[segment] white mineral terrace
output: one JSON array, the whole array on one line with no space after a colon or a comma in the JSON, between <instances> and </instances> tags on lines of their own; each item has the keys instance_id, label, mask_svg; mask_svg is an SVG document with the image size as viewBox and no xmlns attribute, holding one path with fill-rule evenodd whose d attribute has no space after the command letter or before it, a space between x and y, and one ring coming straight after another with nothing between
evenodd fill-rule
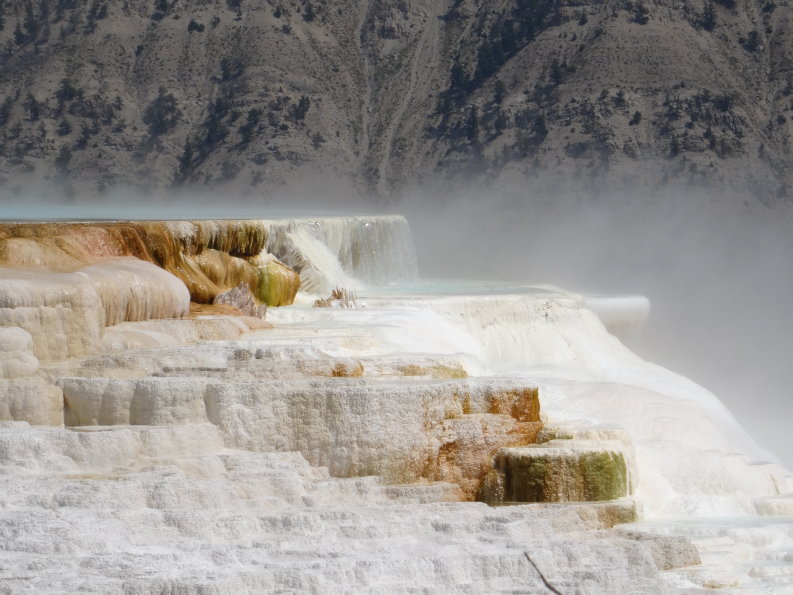
<instances>
[{"instance_id":1,"label":"white mineral terrace","mask_svg":"<svg viewBox=\"0 0 793 595\"><path fill-rule=\"evenodd\" d=\"M151 262L125 256L55 265L63 243L18 238L0 240L0 593L793 593L793 475L772 461L709 391L632 353L617 338L637 332L649 313L649 302L641 296L581 296L551 287L474 285L417 281L415 254L406 221L400 217L318 218L257 222L264 252L301 275L301 290L293 305L267 309L267 319L199 312L187 316L190 296L184 282ZM217 237L235 239L225 248L234 260L245 248L221 222L201 224L211 244ZM169 222L163 229L184 246L192 242L192 222ZM314 305L338 286L354 292Z\"/></svg>"}]
</instances>

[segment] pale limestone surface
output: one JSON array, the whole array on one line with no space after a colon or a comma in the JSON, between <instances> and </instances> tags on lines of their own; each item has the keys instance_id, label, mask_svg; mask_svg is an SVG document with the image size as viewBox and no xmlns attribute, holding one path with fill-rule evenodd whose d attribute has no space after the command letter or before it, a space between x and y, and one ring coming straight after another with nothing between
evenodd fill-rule
<instances>
[{"instance_id":1,"label":"pale limestone surface","mask_svg":"<svg viewBox=\"0 0 793 595\"><path fill-rule=\"evenodd\" d=\"M126 258L80 268L73 272L54 272L44 269L0 268L0 325L21 327L31 335L35 355L41 360L59 360L87 355L100 349L104 327L124 321L179 317L187 313L189 305L189 295L184 285L171 275L153 264L130 258Z\"/></svg>"},{"instance_id":2,"label":"pale limestone surface","mask_svg":"<svg viewBox=\"0 0 793 595\"><path fill-rule=\"evenodd\" d=\"M39 360L33 353L33 340L30 334L22 328L8 326L10 327L0 327L0 378L15 378L35 375L39 367Z\"/></svg>"},{"instance_id":3,"label":"pale limestone surface","mask_svg":"<svg viewBox=\"0 0 793 595\"><path fill-rule=\"evenodd\" d=\"M315 309L309 296L291 308L272 309L274 329L257 329L240 316L123 322L107 328L103 305L91 326L70 326L93 351L71 358L67 349L38 356L36 333L18 326L0 331L8 376L0 387L0 440L0 592L96 592L100 593L205 592L549 592L544 580L562 593L670 593L723 584L784 594L793 577L793 524L786 517L793 478L777 465L753 461L761 452L714 396L681 377L642 361L610 335L582 298L559 289L524 290L511 293L458 295L361 294L354 309ZM492 506L471 502L499 447L524 445L538 439L547 451L575 451L575 442L625 453L629 496L613 502ZM75 273L58 273L35 294L41 271L0 283L7 297L19 288L18 311L57 302L64 321L70 305L87 316L91 309L64 289ZM336 267L319 267L329 284L336 269L352 277L355 262L399 268L405 255L348 256L341 243L355 237L353 221L314 234ZM124 297L143 299L135 290L101 293L121 309ZM103 282L127 277L103 270ZM324 229L321 221L300 229ZM645 521L624 526L637 515Z\"/></svg>"},{"instance_id":4,"label":"pale limestone surface","mask_svg":"<svg viewBox=\"0 0 793 595\"><path fill-rule=\"evenodd\" d=\"M181 372L188 377L156 377L136 379L64 378L58 380L67 405L64 417L66 426L117 425L187 425L211 422L218 427L228 447L257 451L299 451L311 464L327 467L333 475L344 477L377 475L390 482L410 482L426 476L428 462L436 459L444 444L465 440L461 432L471 434L459 422L473 419L480 432L468 438L472 445L486 440L487 428L498 423L506 424L503 432L516 432L538 420L536 394L522 382L394 380L372 381L342 378L256 382L219 381L200 376L201 368ZM518 419L508 413L514 407L536 412ZM494 420L483 419L476 414L492 414ZM453 430L445 420L459 420ZM506 435L501 441L510 443Z\"/></svg>"},{"instance_id":5,"label":"pale limestone surface","mask_svg":"<svg viewBox=\"0 0 793 595\"><path fill-rule=\"evenodd\" d=\"M89 431L35 429L23 424L6 424L0 433L0 466L9 473L0 477L0 526L6 545L0 577L6 590L117 592L154 592L164 588L196 593L207 588L221 592L233 587L243 592L306 591L338 589L360 592L381 590L471 592L505 589L542 591L542 580L526 559L527 552L552 584L595 594L637 588L649 593L663 593L663 584L650 547L638 540L580 533L608 526L609 510L601 506L489 508L485 505L415 501L421 491L433 495L435 484L415 485L412 494L395 499L373 478L333 479L323 467L313 467L295 453L256 453L225 449L214 426L99 428ZM25 574L8 570L27 566ZM619 505L611 505L619 519Z\"/></svg>"},{"instance_id":6,"label":"pale limestone surface","mask_svg":"<svg viewBox=\"0 0 793 595\"><path fill-rule=\"evenodd\" d=\"M31 424L45 426L62 426L64 419L64 403L62 391L58 386L46 385L36 380L31 380L26 382L17 382L12 384L4 382L0 385L0 420L8 420L23 421Z\"/></svg>"}]
</instances>

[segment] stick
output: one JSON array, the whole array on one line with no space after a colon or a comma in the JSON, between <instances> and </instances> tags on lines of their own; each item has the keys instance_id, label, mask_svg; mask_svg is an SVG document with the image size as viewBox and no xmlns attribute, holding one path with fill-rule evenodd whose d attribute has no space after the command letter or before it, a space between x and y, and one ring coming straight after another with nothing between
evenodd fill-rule
<instances>
[{"instance_id":1,"label":"stick","mask_svg":"<svg viewBox=\"0 0 793 595\"><path fill-rule=\"evenodd\" d=\"M528 554L528 552L523 552L526 558L539 575L544 585L552 592L557 595L561 595L563 594L550 584L538 567Z\"/></svg>"}]
</instances>

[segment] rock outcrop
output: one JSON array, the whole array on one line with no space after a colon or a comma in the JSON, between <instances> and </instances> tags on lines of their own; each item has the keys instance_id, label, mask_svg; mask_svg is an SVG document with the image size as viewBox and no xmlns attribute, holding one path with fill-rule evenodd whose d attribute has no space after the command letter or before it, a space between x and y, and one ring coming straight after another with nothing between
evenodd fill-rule
<instances>
[{"instance_id":1,"label":"rock outcrop","mask_svg":"<svg viewBox=\"0 0 793 595\"><path fill-rule=\"evenodd\" d=\"M258 318L265 318L267 305L257 303L249 286L245 283L242 283L234 288L225 292L216 295L213 301L214 304L224 304L235 308L245 315Z\"/></svg>"}]
</instances>

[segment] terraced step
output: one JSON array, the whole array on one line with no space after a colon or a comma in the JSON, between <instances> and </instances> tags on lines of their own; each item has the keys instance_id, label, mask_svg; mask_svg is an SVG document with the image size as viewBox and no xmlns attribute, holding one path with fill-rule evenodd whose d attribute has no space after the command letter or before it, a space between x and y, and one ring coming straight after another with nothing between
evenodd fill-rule
<instances>
[{"instance_id":1,"label":"terraced step","mask_svg":"<svg viewBox=\"0 0 793 595\"><path fill-rule=\"evenodd\" d=\"M776 496L772 496L754 499L754 507L757 514L763 516L788 516L793 517L793 494L788 493Z\"/></svg>"},{"instance_id":2,"label":"terraced step","mask_svg":"<svg viewBox=\"0 0 793 595\"><path fill-rule=\"evenodd\" d=\"M66 425L190 425L212 423L220 429L226 447L266 452L298 451L314 466L326 466L334 477L380 476L388 483L411 483L421 478L457 481L453 467L471 467L477 483L469 497L473 497L487 468L481 471L467 454L472 453L486 467L498 447L532 442L540 427L537 389L523 382L483 379L394 381L373 379L335 378L282 382L234 382L192 377L153 377L137 379L79 378L59 378L66 405L65 415Z\"/></svg>"},{"instance_id":3,"label":"terraced step","mask_svg":"<svg viewBox=\"0 0 793 595\"><path fill-rule=\"evenodd\" d=\"M57 376L99 377L114 378L140 378L148 376L184 376L225 378L234 381L264 379L280 379L320 377L423 377L445 379L468 377L468 370L480 370L481 364L466 355L407 354L346 357L330 355L319 348L253 336L244 340L200 343L184 346L129 350L121 353L108 353L84 359L69 373L58 374L59 365L48 363L45 368Z\"/></svg>"},{"instance_id":4,"label":"terraced step","mask_svg":"<svg viewBox=\"0 0 793 595\"><path fill-rule=\"evenodd\" d=\"M62 391L58 386L44 385L34 380L25 383L19 382L15 385L0 382L0 421L15 421L44 426L60 426L63 422L63 411L64 407Z\"/></svg>"},{"instance_id":5,"label":"terraced step","mask_svg":"<svg viewBox=\"0 0 793 595\"><path fill-rule=\"evenodd\" d=\"M424 483L420 483L401 485L389 485L382 488L385 494L390 497L401 502L412 502L424 504L434 502L458 502L464 499L463 495L458 484L446 482L428 482Z\"/></svg>"},{"instance_id":6,"label":"terraced step","mask_svg":"<svg viewBox=\"0 0 793 595\"><path fill-rule=\"evenodd\" d=\"M127 467L142 458L169 458L221 453L224 447L220 433L215 426L210 424L161 427L119 425L106 427L96 426L81 428L56 428L34 427L22 422L0 423L0 466L22 467L38 471L51 471L65 473L104 473L117 467Z\"/></svg>"},{"instance_id":7,"label":"terraced step","mask_svg":"<svg viewBox=\"0 0 793 595\"><path fill-rule=\"evenodd\" d=\"M491 503L516 502L581 502L615 500L628 495L628 472L621 443L610 441L552 440L544 444L523 447L501 448L495 456L493 470L488 474L479 496L480 500Z\"/></svg>"}]
</instances>

